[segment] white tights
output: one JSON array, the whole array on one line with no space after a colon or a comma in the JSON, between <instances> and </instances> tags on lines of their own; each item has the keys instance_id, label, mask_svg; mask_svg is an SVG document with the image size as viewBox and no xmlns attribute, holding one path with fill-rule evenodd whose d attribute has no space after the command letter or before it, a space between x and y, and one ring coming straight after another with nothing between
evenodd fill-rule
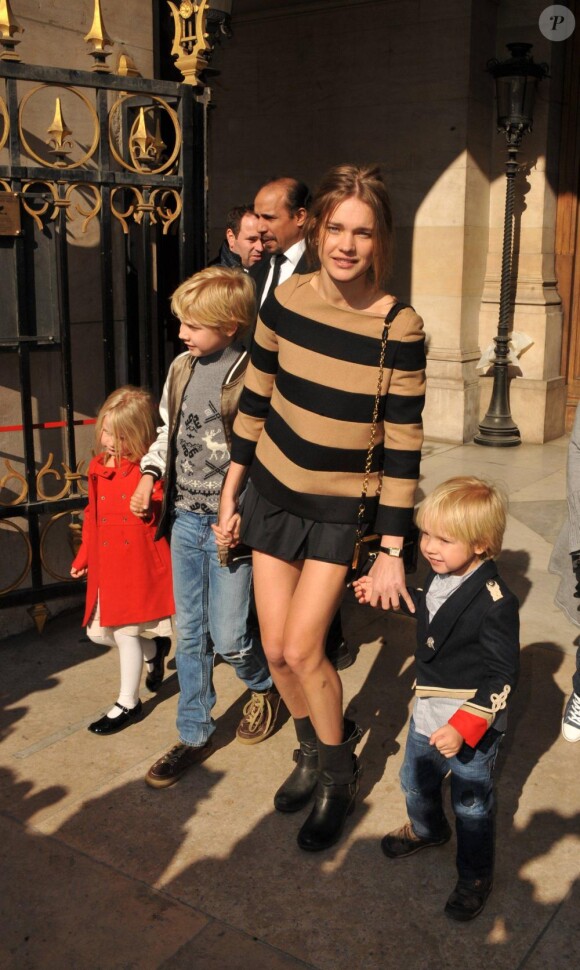
<instances>
[{"instance_id":1,"label":"white tights","mask_svg":"<svg viewBox=\"0 0 580 970\"><path fill-rule=\"evenodd\" d=\"M109 633L96 634L87 630L87 634L92 641L100 645L117 646L119 651L120 671L120 688L117 703L122 706L131 709L135 707L139 699L139 689L144 658L147 662L156 656L156 644L154 640L144 638L137 635L130 635L124 632L122 628L114 629ZM114 706L108 713L108 717L116 717L121 713L120 709Z\"/></svg>"}]
</instances>

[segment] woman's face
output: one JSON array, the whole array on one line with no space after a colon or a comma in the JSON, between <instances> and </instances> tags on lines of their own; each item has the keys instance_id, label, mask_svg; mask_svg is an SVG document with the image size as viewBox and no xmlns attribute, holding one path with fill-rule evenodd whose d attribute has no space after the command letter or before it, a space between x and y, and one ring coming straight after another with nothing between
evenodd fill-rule
<instances>
[{"instance_id":1,"label":"woman's face","mask_svg":"<svg viewBox=\"0 0 580 970\"><path fill-rule=\"evenodd\" d=\"M372 266L374 251L374 236L375 222L374 215L369 205L354 196L340 203L331 214L322 233L322 237L319 246L319 256L322 267L334 282L341 283L349 283L368 273Z\"/></svg>"}]
</instances>

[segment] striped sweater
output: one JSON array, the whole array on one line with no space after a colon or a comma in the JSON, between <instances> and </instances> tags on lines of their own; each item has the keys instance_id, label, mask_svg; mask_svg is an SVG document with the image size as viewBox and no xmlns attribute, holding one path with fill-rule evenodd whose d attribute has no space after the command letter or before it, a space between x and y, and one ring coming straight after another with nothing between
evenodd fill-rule
<instances>
[{"instance_id":1,"label":"striped sweater","mask_svg":"<svg viewBox=\"0 0 580 970\"><path fill-rule=\"evenodd\" d=\"M356 523L375 399L384 315L336 307L325 302L310 284L311 275L290 277L262 306L233 433L231 460L251 468L251 478L257 491L273 503L296 515L321 522ZM411 523L423 435L421 420L425 388L425 351L422 319L408 306L394 318L387 346L379 415L364 517L382 534L405 535Z\"/></svg>"}]
</instances>

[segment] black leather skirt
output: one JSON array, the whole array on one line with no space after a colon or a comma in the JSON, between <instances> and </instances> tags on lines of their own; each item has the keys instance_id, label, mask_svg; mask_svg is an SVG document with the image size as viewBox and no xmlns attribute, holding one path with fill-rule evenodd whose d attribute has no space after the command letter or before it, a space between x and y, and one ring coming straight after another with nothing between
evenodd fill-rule
<instances>
[{"instance_id":1,"label":"black leather skirt","mask_svg":"<svg viewBox=\"0 0 580 970\"><path fill-rule=\"evenodd\" d=\"M258 493L250 480L245 493L241 510L242 518L240 540L252 548L288 562L309 559L347 565L351 563L356 533L356 525L352 523L336 523L318 522L297 516L273 504Z\"/></svg>"}]
</instances>

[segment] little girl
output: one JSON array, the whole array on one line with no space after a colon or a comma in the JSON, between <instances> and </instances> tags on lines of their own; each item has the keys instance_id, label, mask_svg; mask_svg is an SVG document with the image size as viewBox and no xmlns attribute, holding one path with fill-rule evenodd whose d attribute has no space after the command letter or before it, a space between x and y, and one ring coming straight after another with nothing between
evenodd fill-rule
<instances>
[{"instance_id":1,"label":"little girl","mask_svg":"<svg viewBox=\"0 0 580 970\"><path fill-rule=\"evenodd\" d=\"M88 727L93 734L110 735L141 719L143 714L139 688L144 658L148 669L146 684L151 691L157 691L163 678L164 660L170 648L171 619L174 609L169 547L166 538L155 542L156 521L161 504L161 491L158 486L152 497L151 514L146 521L130 513L129 501L141 477L139 463L156 437L154 403L149 392L126 385L113 392L102 406L96 421L96 441L102 452L91 461L88 472L89 500L84 516L81 547L71 567L72 578L88 577L84 624L88 623L87 633L92 642L119 647L121 684L118 699L108 713Z\"/></svg>"}]
</instances>

